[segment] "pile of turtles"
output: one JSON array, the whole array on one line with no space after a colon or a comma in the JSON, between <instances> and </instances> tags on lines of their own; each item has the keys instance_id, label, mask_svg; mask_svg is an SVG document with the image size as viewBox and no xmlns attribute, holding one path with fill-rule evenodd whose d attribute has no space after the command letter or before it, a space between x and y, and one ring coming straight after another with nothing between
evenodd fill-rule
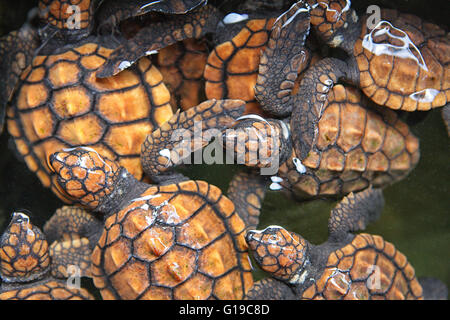
<instances>
[{"instance_id":1,"label":"pile of turtles","mask_svg":"<svg viewBox=\"0 0 450 320\"><path fill-rule=\"evenodd\" d=\"M418 17L393 10L381 10L378 23L371 25L371 17L357 14L349 0L245 1L228 10L228 1L182 0L146 1L40 0L23 27L4 36L0 43L0 69L4 77L0 85L0 118L29 169L65 203L41 228L34 226L25 212L15 212L0 240L0 299L93 299L93 295L75 283L81 277L91 278L103 299L447 299L446 285L434 278L418 278L406 257L381 236L358 232L380 216L384 203L382 189L405 178L415 167L420 159L419 142L402 116L402 112L418 112L440 107L447 125L450 95L450 36L445 30ZM277 225L256 231L267 190L281 190L298 202L322 198L342 199L330 213L327 242L315 246L297 234ZM204 147L210 148L213 137L217 140L214 148L240 160L243 168L232 178L226 195L217 187L205 181L192 180L174 169ZM254 282L251 259L268 277Z\"/></svg>"}]
</instances>

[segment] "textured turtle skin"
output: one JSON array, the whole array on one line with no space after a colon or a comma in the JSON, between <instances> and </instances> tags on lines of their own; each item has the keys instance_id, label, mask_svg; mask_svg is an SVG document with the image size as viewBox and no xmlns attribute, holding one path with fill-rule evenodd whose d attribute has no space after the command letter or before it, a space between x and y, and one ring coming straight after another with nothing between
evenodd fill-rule
<instances>
[{"instance_id":1,"label":"textured turtle skin","mask_svg":"<svg viewBox=\"0 0 450 320\"><path fill-rule=\"evenodd\" d=\"M45 280L31 286L22 286L19 288L7 290L0 292L0 300L94 300L94 297L86 290L82 288L78 289L74 288L68 288L65 281L57 280Z\"/></svg>"},{"instance_id":2,"label":"textured turtle skin","mask_svg":"<svg viewBox=\"0 0 450 320\"><path fill-rule=\"evenodd\" d=\"M246 114L263 114L255 98L254 87L256 83L261 54L265 47L269 39L270 31L276 18L250 19L233 38L220 44L215 47L208 57L204 73L205 83L205 91L207 99L222 99L226 98L235 99L243 99L246 103Z\"/></svg>"},{"instance_id":3,"label":"textured turtle skin","mask_svg":"<svg viewBox=\"0 0 450 320\"><path fill-rule=\"evenodd\" d=\"M233 203L223 195L218 188L201 181L186 181L178 184L149 188L139 195L124 208L106 219L104 230L92 255L92 271L95 285L99 288L104 299L242 299L253 283L249 258L244 237L245 225L236 212Z\"/></svg>"},{"instance_id":4,"label":"textured turtle skin","mask_svg":"<svg viewBox=\"0 0 450 320\"><path fill-rule=\"evenodd\" d=\"M77 46L67 46L53 54L36 56L30 65L23 73L7 112L8 131L13 136L18 152L22 154L29 169L37 175L45 187L50 187L63 201L70 202L54 183L55 177L47 164L48 158L51 154L64 148L70 148L82 145L94 148L103 155L117 161L139 179L143 178L143 172L139 158L141 144L149 133L169 119L173 114L170 102L170 94L162 81L162 75L147 58L141 59L136 66L114 77L102 79L96 77L97 70L106 61L112 50L92 42L88 42Z\"/></svg>"},{"instance_id":5,"label":"textured turtle skin","mask_svg":"<svg viewBox=\"0 0 450 320\"><path fill-rule=\"evenodd\" d=\"M399 119L395 113L388 110L365 107L368 103L356 88L335 85L328 94L328 98L321 117L317 124L318 129L317 138L313 147L302 163L306 168L306 173L299 175L293 160L296 156L294 151L290 159L280 167L279 176L287 180L287 188L300 198L327 195L341 195L367 188L371 184L376 187L382 187L404 178L417 164L420 158L419 141L409 129L407 125Z\"/></svg>"},{"instance_id":6,"label":"textured turtle skin","mask_svg":"<svg viewBox=\"0 0 450 320\"><path fill-rule=\"evenodd\" d=\"M25 277L29 278L28 281L36 279L40 277L48 271L50 267L51 261L48 250L48 244L43 234L37 227L30 224L28 220L17 220L17 222L12 222L5 233L1 236L0 261L0 270L3 280L8 279L9 282L23 282Z\"/></svg>"},{"instance_id":7,"label":"textured turtle skin","mask_svg":"<svg viewBox=\"0 0 450 320\"><path fill-rule=\"evenodd\" d=\"M214 7L207 5L182 15L174 15L166 17L161 22L155 22L150 25L139 29L131 38L124 41L118 46L110 56L107 62L102 66L97 75L101 78L109 77L116 74L132 65L141 58L179 41L191 38L201 38L207 33L214 32L222 14Z\"/></svg>"},{"instance_id":8,"label":"textured turtle skin","mask_svg":"<svg viewBox=\"0 0 450 320\"><path fill-rule=\"evenodd\" d=\"M179 106L182 110L186 110L199 104L200 102L205 100L203 72L205 68L208 55L208 49L204 39L187 39L164 48L159 51L154 61L163 76L163 80L171 94L171 106Z\"/></svg>"},{"instance_id":9,"label":"textured turtle skin","mask_svg":"<svg viewBox=\"0 0 450 320\"><path fill-rule=\"evenodd\" d=\"M319 300L323 299L332 300L342 299L347 300L406 300L422 299L422 288L415 276L414 269L403 254L396 249L390 242L385 241L382 237L363 233L356 236L350 243L330 254L322 276L311 286L303 292L302 299L310 299Z\"/></svg>"}]
</instances>

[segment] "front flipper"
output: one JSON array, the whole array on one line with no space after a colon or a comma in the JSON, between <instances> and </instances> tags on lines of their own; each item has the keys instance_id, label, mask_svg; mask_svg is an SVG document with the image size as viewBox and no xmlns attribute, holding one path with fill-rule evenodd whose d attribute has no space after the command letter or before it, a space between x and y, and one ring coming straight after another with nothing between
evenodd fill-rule
<instances>
[{"instance_id":1,"label":"front flipper","mask_svg":"<svg viewBox=\"0 0 450 320\"><path fill-rule=\"evenodd\" d=\"M301 161L306 158L316 142L318 130L317 125L323 113L324 106L328 98L328 93L338 80L346 76L347 65L344 61L334 58L325 58L312 66L305 74L300 86L297 94L293 98L293 104L294 108L291 117L291 130L293 143L296 155Z\"/></svg>"},{"instance_id":2,"label":"front flipper","mask_svg":"<svg viewBox=\"0 0 450 320\"><path fill-rule=\"evenodd\" d=\"M148 55L155 53L159 49L166 47L176 42L191 38L197 38L201 37L207 33L215 31L217 24L220 20L221 15L218 10L211 6L204 6L198 10L184 15L168 15L165 21L152 24L139 30L133 38L125 41L113 51L106 62L97 73L97 77L104 78L112 76L129 67L142 57Z\"/></svg>"},{"instance_id":3,"label":"front flipper","mask_svg":"<svg viewBox=\"0 0 450 320\"><path fill-rule=\"evenodd\" d=\"M365 229L368 223L377 220L384 206L384 199L381 189L373 189L371 187L363 191L356 193L351 193L347 196L331 211L331 215L328 223L328 227L330 238L336 241L339 241L346 238L350 232L361 230Z\"/></svg>"},{"instance_id":4,"label":"front flipper","mask_svg":"<svg viewBox=\"0 0 450 320\"><path fill-rule=\"evenodd\" d=\"M246 295L245 300L296 300L298 299L292 289L292 288L283 282L272 278L265 278L254 283L253 287L248 291Z\"/></svg>"},{"instance_id":5,"label":"front flipper","mask_svg":"<svg viewBox=\"0 0 450 320\"><path fill-rule=\"evenodd\" d=\"M236 174L231 181L229 187L227 194L229 199L232 200L239 215L246 224L247 229L254 229L258 226L260 213L265 194L267 179L253 170L246 171L244 170Z\"/></svg>"},{"instance_id":6,"label":"front flipper","mask_svg":"<svg viewBox=\"0 0 450 320\"><path fill-rule=\"evenodd\" d=\"M302 66L306 66L310 57L309 51L305 46L306 39L309 34L310 28L310 21L309 8L304 8L300 2L292 6L288 11L279 17L273 26L268 44L260 59L259 72L255 88L255 96L264 111L272 115L279 117L286 117L291 113L293 106L293 96L291 95L299 70L302 70Z\"/></svg>"},{"instance_id":7,"label":"front flipper","mask_svg":"<svg viewBox=\"0 0 450 320\"><path fill-rule=\"evenodd\" d=\"M102 231L102 223L91 214L84 209L74 206L65 206L56 210L55 214L48 220L44 227L44 231L50 244L50 255L52 259L52 275L58 278L68 278L74 272L79 272L79 276L90 276L90 258L93 249L97 243ZM71 268L77 268L77 270L72 271Z\"/></svg>"},{"instance_id":8,"label":"front flipper","mask_svg":"<svg viewBox=\"0 0 450 320\"><path fill-rule=\"evenodd\" d=\"M21 74L31 62L34 56L34 52L39 45L39 37L36 30L27 23L20 28L20 30L12 32L0 39L0 56L1 60L0 67L0 74L4 77L0 83L0 134L3 130L3 126L5 116L6 106L9 101Z\"/></svg>"},{"instance_id":9,"label":"front flipper","mask_svg":"<svg viewBox=\"0 0 450 320\"><path fill-rule=\"evenodd\" d=\"M208 144L213 137L234 124L237 118L243 114L245 106L245 102L241 100L216 100L214 99L203 102L197 106L180 113L179 111L160 127L148 135L142 146L141 153L141 161L144 170L149 177L154 177L166 172L171 168L181 163L194 152L201 149Z\"/></svg>"}]
</instances>

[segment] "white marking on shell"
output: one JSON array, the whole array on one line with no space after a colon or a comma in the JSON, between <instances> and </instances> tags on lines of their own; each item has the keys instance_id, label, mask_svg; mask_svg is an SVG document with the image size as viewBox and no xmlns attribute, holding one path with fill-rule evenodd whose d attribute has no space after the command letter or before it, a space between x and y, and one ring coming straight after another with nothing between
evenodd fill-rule
<instances>
[{"instance_id":1,"label":"white marking on shell","mask_svg":"<svg viewBox=\"0 0 450 320\"><path fill-rule=\"evenodd\" d=\"M232 24L247 20L248 20L249 17L248 14L229 13L229 14L224 17L223 22L225 24Z\"/></svg>"},{"instance_id":2,"label":"white marking on shell","mask_svg":"<svg viewBox=\"0 0 450 320\"><path fill-rule=\"evenodd\" d=\"M441 91L432 88L428 88L414 93L408 96L412 99L419 102L432 103L436 97L440 92Z\"/></svg>"},{"instance_id":3,"label":"white marking on shell","mask_svg":"<svg viewBox=\"0 0 450 320\"><path fill-rule=\"evenodd\" d=\"M370 52L378 56L381 55L386 55L406 59L410 59L415 60L420 67L426 71L428 71L425 61L420 51L412 41L406 32L393 26L390 22L383 20L382 19L372 31L364 36L362 44L363 47ZM385 35L394 39L398 40L404 44L401 46L395 45L388 43L375 43L372 36L379 36L381 35ZM401 32L402 36L396 36L389 31L392 29ZM411 47L416 52L420 59L415 56L411 50ZM384 24L388 25L382 28L380 28Z\"/></svg>"}]
</instances>

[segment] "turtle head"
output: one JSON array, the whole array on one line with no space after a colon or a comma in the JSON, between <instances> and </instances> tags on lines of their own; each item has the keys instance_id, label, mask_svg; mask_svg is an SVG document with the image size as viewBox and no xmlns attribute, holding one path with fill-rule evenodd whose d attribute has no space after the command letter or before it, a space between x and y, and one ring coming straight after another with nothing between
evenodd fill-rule
<instances>
[{"instance_id":1,"label":"turtle head","mask_svg":"<svg viewBox=\"0 0 450 320\"><path fill-rule=\"evenodd\" d=\"M355 10L351 6L351 0L308 0L308 2L311 6L311 23L315 28L322 39L332 47L340 47L345 50L349 49L353 50L353 47L346 48L348 42L354 43L348 38L354 38L359 36L359 19Z\"/></svg>"},{"instance_id":2,"label":"turtle head","mask_svg":"<svg viewBox=\"0 0 450 320\"><path fill-rule=\"evenodd\" d=\"M48 245L44 235L40 229L32 225L28 216L21 212L13 212L10 223L0 239L0 272L2 280L6 282L26 282L41 279L46 274L50 267L50 261Z\"/></svg>"},{"instance_id":3,"label":"turtle head","mask_svg":"<svg viewBox=\"0 0 450 320\"><path fill-rule=\"evenodd\" d=\"M113 193L116 183L122 171L127 171L115 162L101 156L94 149L85 147L78 147L76 148L68 149L52 154L49 159L49 164L56 174L58 185L74 200L93 210L97 209L100 204L105 201L107 197Z\"/></svg>"},{"instance_id":4,"label":"turtle head","mask_svg":"<svg viewBox=\"0 0 450 320\"><path fill-rule=\"evenodd\" d=\"M40 30L40 34L44 41L53 38L59 39L65 42L76 42L83 38L87 37L92 32L94 21L94 0L39 0L39 14L42 24Z\"/></svg>"},{"instance_id":5,"label":"turtle head","mask_svg":"<svg viewBox=\"0 0 450 320\"><path fill-rule=\"evenodd\" d=\"M278 226L270 226L263 230L249 230L246 235L246 240L250 249L256 261L261 268L275 278L288 283L297 284L301 282L305 269L309 264L308 249L309 243L296 233L290 232L283 228Z\"/></svg>"}]
</instances>

